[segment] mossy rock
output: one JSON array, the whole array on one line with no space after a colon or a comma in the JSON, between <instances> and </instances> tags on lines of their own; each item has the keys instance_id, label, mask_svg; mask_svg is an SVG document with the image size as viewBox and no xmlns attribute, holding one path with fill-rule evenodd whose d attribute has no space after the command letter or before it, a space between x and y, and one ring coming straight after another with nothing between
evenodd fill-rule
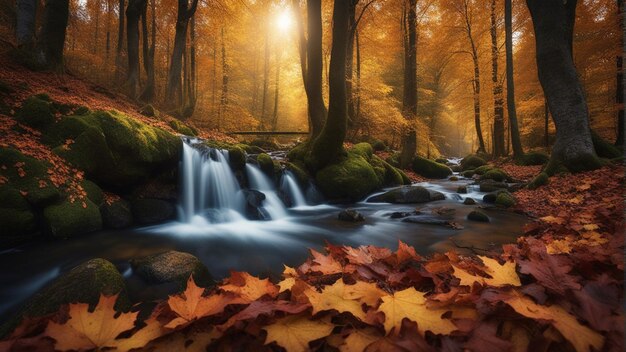
<instances>
[{"instance_id":1,"label":"mossy rock","mask_svg":"<svg viewBox=\"0 0 626 352\"><path fill-rule=\"evenodd\" d=\"M91 113L91 111L88 107L84 106L80 106L74 110L73 114L78 116L82 116L87 115Z\"/></svg>"},{"instance_id":2,"label":"mossy rock","mask_svg":"<svg viewBox=\"0 0 626 352\"><path fill-rule=\"evenodd\" d=\"M241 149L247 153L250 154L259 154L264 152L263 149L260 148L256 146L251 146L246 144L240 143L238 143L233 146Z\"/></svg>"},{"instance_id":3,"label":"mossy rock","mask_svg":"<svg viewBox=\"0 0 626 352\"><path fill-rule=\"evenodd\" d=\"M55 237L64 238L68 238L102 229L102 221L99 209L91 200L86 199L82 201L78 200L72 203L68 200L46 207L43 212L46 228L48 233Z\"/></svg>"},{"instance_id":4,"label":"mossy rock","mask_svg":"<svg viewBox=\"0 0 626 352\"><path fill-rule=\"evenodd\" d=\"M444 165L449 162L448 161L448 160L444 158L439 158L435 159L436 162L441 164L445 164Z\"/></svg>"},{"instance_id":5,"label":"mossy rock","mask_svg":"<svg viewBox=\"0 0 626 352\"><path fill-rule=\"evenodd\" d=\"M104 194L102 190L98 185L91 181L87 180L83 180L81 183L82 188L84 189L87 194L87 196L92 202L98 206L102 205L104 198Z\"/></svg>"},{"instance_id":6,"label":"mossy rock","mask_svg":"<svg viewBox=\"0 0 626 352\"><path fill-rule=\"evenodd\" d=\"M617 158L623 156L623 151L619 148L603 139L594 131L592 131L592 139L593 145L597 155L602 158L612 159Z\"/></svg>"},{"instance_id":7,"label":"mossy rock","mask_svg":"<svg viewBox=\"0 0 626 352\"><path fill-rule=\"evenodd\" d=\"M190 136L197 136L198 133L196 129L183 123L178 120L173 119L169 122L169 126L177 132L183 135Z\"/></svg>"},{"instance_id":8,"label":"mossy rock","mask_svg":"<svg viewBox=\"0 0 626 352\"><path fill-rule=\"evenodd\" d=\"M417 156L413 159L412 166L413 171L422 176L429 178L438 179L442 179L446 178L452 174L452 170L447 166L428 159Z\"/></svg>"},{"instance_id":9,"label":"mossy rock","mask_svg":"<svg viewBox=\"0 0 626 352\"><path fill-rule=\"evenodd\" d=\"M229 164L232 169L236 171L241 171L245 170L246 158L246 152L242 149L236 146L228 148L228 152Z\"/></svg>"},{"instance_id":10,"label":"mossy rock","mask_svg":"<svg viewBox=\"0 0 626 352\"><path fill-rule=\"evenodd\" d=\"M268 139L264 139L260 138L261 139L256 139L250 142L249 145L261 148L265 151L273 151L278 150L281 148L276 143Z\"/></svg>"},{"instance_id":11,"label":"mossy rock","mask_svg":"<svg viewBox=\"0 0 626 352\"><path fill-rule=\"evenodd\" d=\"M369 161L371 158L373 154L374 150L372 146L368 143L363 142L355 145L350 149L350 152L357 154Z\"/></svg>"},{"instance_id":12,"label":"mossy rock","mask_svg":"<svg viewBox=\"0 0 626 352\"><path fill-rule=\"evenodd\" d=\"M23 124L39 130L43 130L55 122L55 110L48 96L47 100L45 96L31 96L25 100L20 108L16 113L16 120Z\"/></svg>"},{"instance_id":13,"label":"mossy rock","mask_svg":"<svg viewBox=\"0 0 626 352\"><path fill-rule=\"evenodd\" d=\"M411 184L410 180L406 174L400 170L394 167L386 162L375 155L371 156L370 163L376 170L379 170L381 166L384 171L382 180L383 186L394 186L398 185ZM379 171L377 171L378 175Z\"/></svg>"},{"instance_id":14,"label":"mossy rock","mask_svg":"<svg viewBox=\"0 0 626 352\"><path fill-rule=\"evenodd\" d=\"M180 288L184 289L189 278L192 274L195 283L202 287L207 287L215 283L214 282L208 270L199 259L189 253L174 251L165 252L131 260L131 265L135 273L148 283L153 284L160 284L172 282L178 283Z\"/></svg>"},{"instance_id":15,"label":"mossy rock","mask_svg":"<svg viewBox=\"0 0 626 352\"><path fill-rule=\"evenodd\" d=\"M7 183L17 190L24 192L25 196L28 202L36 206L44 206L55 202L60 198L61 193L53 184L50 180L47 172L50 167L48 162L39 160L23 154L15 149L9 148L0 148L0 175L8 180Z\"/></svg>"},{"instance_id":16,"label":"mossy rock","mask_svg":"<svg viewBox=\"0 0 626 352\"><path fill-rule=\"evenodd\" d=\"M483 165L473 170L474 173L478 175L482 175L495 168L491 165Z\"/></svg>"},{"instance_id":17,"label":"mossy rock","mask_svg":"<svg viewBox=\"0 0 626 352\"><path fill-rule=\"evenodd\" d=\"M397 188L380 195L371 198L367 201L375 203L382 202L396 204L412 204L425 203L433 201L444 200L445 196L443 193L427 189L420 186L406 186Z\"/></svg>"},{"instance_id":18,"label":"mossy rock","mask_svg":"<svg viewBox=\"0 0 626 352\"><path fill-rule=\"evenodd\" d=\"M354 201L360 200L367 195L378 189L382 186L379 177L374 169L366 159L359 155L350 152L349 155L339 162L330 165L317 172L316 177L317 184L322 193L327 197L331 199L348 199Z\"/></svg>"},{"instance_id":19,"label":"mossy rock","mask_svg":"<svg viewBox=\"0 0 626 352\"><path fill-rule=\"evenodd\" d=\"M510 193L506 192L499 192L496 198L495 203L495 204L503 207L508 208L516 204L516 200L515 199Z\"/></svg>"},{"instance_id":20,"label":"mossy rock","mask_svg":"<svg viewBox=\"0 0 626 352\"><path fill-rule=\"evenodd\" d=\"M489 179L488 179L481 182L479 188L480 186L480 192L491 192L501 190L507 190L509 189L509 185L507 183L499 182Z\"/></svg>"},{"instance_id":21,"label":"mossy rock","mask_svg":"<svg viewBox=\"0 0 626 352\"><path fill-rule=\"evenodd\" d=\"M309 187L310 178L309 174L305 170L304 165L298 165L298 162L286 162L285 165L285 169L290 171L295 177L298 183L302 189Z\"/></svg>"},{"instance_id":22,"label":"mossy rock","mask_svg":"<svg viewBox=\"0 0 626 352\"><path fill-rule=\"evenodd\" d=\"M395 167L398 168L400 167L400 163L399 161L400 157L400 153L396 153L398 152L394 153L385 159L386 162Z\"/></svg>"},{"instance_id":23,"label":"mossy rock","mask_svg":"<svg viewBox=\"0 0 626 352\"><path fill-rule=\"evenodd\" d=\"M54 147L53 151L70 162L79 169L84 170L89 178L101 185L125 189L144 180L149 178L159 171L175 168L178 164L180 151L182 147L182 140L174 135L161 129L144 124L117 112L96 111L87 115L66 117L52 126L43 138L44 142ZM68 138L75 142L68 147L62 146Z\"/></svg>"},{"instance_id":24,"label":"mossy rock","mask_svg":"<svg viewBox=\"0 0 626 352\"><path fill-rule=\"evenodd\" d=\"M273 177L275 169L274 168L274 163L270 156L266 153L262 153L257 156L257 162L261 170L267 175Z\"/></svg>"},{"instance_id":25,"label":"mossy rock","mask_svg":"<svg viewBox=\"0 0 626 352\"><path fill-rule=\"evenodd\" d=\"M531 181L528 186L529 189L533 190L545 185L549 184L549 176L544 172L542 172Z\"/></svg>"},{"instance_id":26,"label":"mossy rock","mask_svg":"<svg viewBox=\"0 0 626 352\"><path fill-rule=\"evenodd\" d=\"M17 189L5 185L0 187L0 216L0 237L12 237L24 235L32 233L36 231L37 227L35 216L26 200Z\"/></svg>"},{"instance_id":27,"label":"mossy rock","mask_svg":"<svg viewBox=\"0 0 626 352\"><path fill-rule=\"evenodd\" d=\"M139 113L147 117L158 117L158 112L152 104L148 104L144 106L139 110Z\"/></svg>"},{"instance_id":28,"label":"mossy rock","mask_svg":"<svg viewBox=\"0 0 626 352\"><path fill-rule=\"evenodd\" d=\"M384 151L387 149L387 145L382 141L377 139L373 139L375 140L370 141L370 143L374 151Z\"/></svg>"},{"instance_id":29,"label":"mossy rock","mask_svg":"<svg viewBox=\"0 0 626 352\"><path fill-rule=\"evenodd\" d=\"M493 180L499 182L503 182L509 180L510 180L510 176L507 173L500 169L495 168L488 171L482 175L481 179L485 180L490 179L488 180Z\"/></svg>"},{"instance_id":30,"label":"mossy rock","mask_svg":"<svg viewBox=\"0 0 626 352\"><path fill-rule=\"evenodd\" d=\"M520 165L526 166L539 165L544 165L549 162L550 158L547 154L539 152L528 152L518 159L517 162Z\"/></svg>"},{"instance_id":31,"label":"mossy rock","mask_svg":"<svg viewBox=\"0 0 626 352\"><path fill-rule=\"evenodd\" d=\"M113 264L106 260L97 258L90 260L79 265L61 276L39 291L23 305L22 310L0 328L0 338L5 336L15 328L24 317L39 317L57 312L62 305L79 302L89 304L91 309L95 308L99 300L101 294L109 296L119 294L115 306L115 310L122 311L129 310L131 305L127 294L123 278Z\"/></svg>"},{"instance_id":32,"label":"mossy rock","mask_svg":"<svg viewBox=\"0 0 626 352\"><path fill-rule=\"evenodd\" d=\"M465 194L468 193L467 190L467 186L463 186L465 185L461 186L458 186L457 191L457 193L461 194Z\"/></svg>"},{"instance_id":33,"label":"mossy rock","mask_svg":"<svg viewBox=\"0 0 626 352\"><path fill-rule=\"evenodd\" d=\"M120 199L111 203L112 204L104 203L100 208L104 228L121 229L131 226L133 222L133 218L130 203L124 200Z\"/></svg>"},{"instance_id":34,"label":"mossy rock","mask_svg":"<svg viewBox=\"0 0 626 352\"><path fill-rule=\"evenodd\" d=\"M306 158L306 156L309 150L309 144L310 143L307 142L299 144L290 150L287 155L288 159L293 162L295 161L304 162Z\"/></svg>"},{"instance_id":35,"label":"mossy rock","mask_svg":"<svg viewBox=\"0 0 626 352\"><path fill-rule=\"evenodd\" d=\"M471 178L475 175L475 171L473 170L467 170L462 172L463 177L467 178Z\"/></svg>"},{"instance_id":36,"label":"mossy rock","mask_svg":"<svg viewBox=\"0 0 626 352\"><path fill-rule=\"evenodd\" d=\"M468 214L467 219L472 221L479 222L490 222L490 220L488 216L484 213L480 211L476 210L474 210Z\"/></svg>"},{"instance_id":37,"label":"mossy rock","mask_svg":"<svg viewBox=\"0 0 626 352\"><path fill-rule=\"evenodd\" d=\"M463 170L466 170L475 169L481 166L486 165L487 162L482 158L476 155L469 155L467 156L461 160L461 166Z\"/></svg>"}]
</instances>

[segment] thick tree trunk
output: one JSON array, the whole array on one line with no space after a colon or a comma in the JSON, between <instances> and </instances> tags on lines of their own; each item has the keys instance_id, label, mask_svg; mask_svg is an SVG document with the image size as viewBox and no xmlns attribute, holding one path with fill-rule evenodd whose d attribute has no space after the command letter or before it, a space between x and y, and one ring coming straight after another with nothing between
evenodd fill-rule
<instances>
[{"instance_id":1,"label":"thick tree trunk","mask_svg":"<svg viewBox=\"0 0 626 352\"><path fill-rule=\"evenodd\" d=\"M190 118L195 109L196 104L197 100L197 75L196 52L196 37L195 20L195 16L192 16L190 23L190 47L189 60L190 64L189 81L189 93L187 99L186 112Z\"/></svg>"},{"instance_id":2,"label":"thick tree trunk","mask_svg":"<svg viewBox=\"0 0 626 352\"><path fill-rule=\"evenodd\" d=\"M125 0L119 0L119 18L118 37L116 51L116 71L115 76L117 81L120 81L122 77L122 65L123 67L122 59L122 55L124 43L125 18Z\"/></svg>"},{"instance_id":3,"label":"thick tree trunk","mask_svg":"<svg viewBox=\"0 0 626 352\"><path fill-rule=\"evenodd\" d=\"M513 155L515 159L522 157L524 154L523 148L521 142L519 129L516 110L515 97L514 70L513 61L512 20L512 0L505 0L505 28L506 44L507 96L507 103L510 133L511 137L511 143L513 151Z\"/></svg>"},{"instance_id":4,"label":"thick tree trunk","mask_svg":"<svg viewBox=\"0 0 626 352\"><path fill-rule=\"evenodd\" d=\"M349 24L348 13L349 9L349 5L347 1L335 1L333 13L332 39L331 57L329 71L329 105L328 116L321 133L315 140L312 147L312 169L319 169L327 165L338 158L342 153L347 127L347 107L346 84L346 59Z\"/></svg>"},{"instance_id":5,"label":"thick tree trunk","mask_svg":"<svg viewBox=\"0 0 626 352\"><path fill-rule=\"evenodd\" d=\"M354 44L357 27L356 14L356 8L359 0L349 0L349 29L347 45L346 75L347 73L346 82L346 86L348 110L348 124L354 127L355 103L354 105L353 90L354 62Z\"/></svg>"},{"instance_id":6,"label":"thick tree trunk","mask_svg":"<svg viewBox=\"0 0 626 352\"><path fill-rule=\"evenodd\" d=\"M43 24L38 43L40 56L39 60L46 68L58 71L63 71L63 53L69 13L69 0L47 0L45 6Z\"/></svg>"},{"instance_id":7,"label":"thick tree trunk","mask_svg":"<svg viewBox=\"0 0 626 352\"><path fill-rule=\"evenodd\" d=\"M16 0L17 10L16 14L17 18L16 35L18 47L26 50L30 50L34 49L35 43L35 24L37 8L37 0Z\"/></svg>"},{"instance_id":8,"label":"thick tree trunk","mask_svg":"<svg viewBox=\"0 0 626 352\"><path fill-rule=\"evenodd\" d=\"M549 128L549 124L550 112L547 100L548 99L544 100L544 145L547 150L549 150L550 146Z\"/></svg>"},{"instance_id":9,"label":"thick tree trunk","mask_svg":"<svg viewBox=\"0 0 626 352\"><path fill-rule=\"evenodd\" d=\"M130 0L126 11L127 23L127 40L128 70L126 84L129 96L134 99L137 98L137 92L139 84L139 66L140 62L139 57L139 21L142 11L145 6L145 0Z\"/></svg>"},{"instance_id":10,"label":"thick tree trunk","mask_svg":"<svg viewBox=\"0 0 626 352\"><path fill-rule=\"evenodd\" d=\"M148 46L147 6L147 3L144 7L142 14L142 20L143 44L144 66L147 78L146 81L146 85L140 97L140 100L149 103L153 102L155 97L155 69L154 65L156 42L156 7L155 0L151 0L151 41Z\"/></svg>"},{"instance_id":11,"label":"thick tree trunk","mask_svg":"<svg viewBox=\"0 0 626 352\"><path fill-rule=\"evenodd\" d=\"M577 0L526 0L533 20L536 40L538 75L557 129L556 142L552 151L550 162L546 170L548 174L552 174L565 168L573 172L595 169L602 165L594 151L589 124L587 103L574 64L572 52L573 33Z\"/></svg>"},{"instance_id":12,"label":"thick tree trunk","mask_svg":"<svg viewBox=\"0 0 626 352\"><path fill-rule=\"evenodd\" d=\"M355 35L356 47L356 85L354 93L354 98L356 102L355 105L355 115L354 119L355 123L357 126L360 120L361 90L361 53L360 48L359 33L358 28Z\"/></svg>"},{"instance_id":13,"label":"thick tree trunk","mask_svg":"<svg viewBox=\"0 0 626 352\"><path fill-rule=\"evenodd\" d=\"M308 34L307 49L307 65L306 86L308 109L310 133L311 140L317 137L323 129L327 113L323 97L322 86L323 63L322 42L322 34L323 30L322 25L321 0L307 0L307 30Z\"/></svg>"},{"instance_id":14,"label":"thick tree trunk","mask_svg":"<svg viewBox=\"0 0 626 352\"><path fill-rule=\"evenodd\" d=\"M624 79L623 56L625 48L624 43L625 28L624 25L624 0L617 0L618 15L618 19L620 26L620 44L622 52L621 55L616 58L617 67L616 84L616 103L618 108L617 125L617 135L615 145L620 146L624 146L624 136L626 127L624 121Z\"/></svg>"},{"instance_id":15,"label":"thick tree trunk","mask_svg":"<svg viewBox=\"0 0 626 352\"><path fill-rule=\"evenodd\" d=\"M503 92L503 88L500 82L499 77L498 67L499 53L497 35L496 1L497 0L491 0L491 22L492 66L492 80L493 86L494 108L493 144L493 153L494 157L505 156L505 142L504 123Z\"/></svg>"},{"instance_id":16,"label":"thick tree trunk","mask_svg":"<svg viewBox=\"0 0 626 352\"><path fill-rule=\"evenodd\" d=\"M400 158L400 164L402 168L408 168L410 165L416 153L417 146L415 124L415 120L417 116L417 76L416 43L417 38L416 27L416 12L417 0L409 0L408 5L405 28L405 43L404 47L405 53L404 73L403 116L407 120L408 126L407 130L402 138L402 142Z\"/></svg>"}]
</instances>

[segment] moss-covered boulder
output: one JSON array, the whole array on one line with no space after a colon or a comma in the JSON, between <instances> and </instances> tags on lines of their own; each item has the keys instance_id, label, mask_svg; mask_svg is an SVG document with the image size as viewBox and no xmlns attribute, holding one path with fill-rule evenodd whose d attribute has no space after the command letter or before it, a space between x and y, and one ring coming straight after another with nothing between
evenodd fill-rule
<instances>
[{"instance_id":1,"label":"moss-covered boulder","mask_svg":"<svg viewBox=\"0 0 626 352\"><path fill-rule=\"evenodd\" d=\"M467 178L471 178L475 175L475 171L473 170L467 170L462 172L463 177Z\"/></svg>"},{"instance_id":2,"label":"moss-covered boulder","mask_svg":"<svg viewBox=\"0 0 626 352\"><path fill-rule=\"evenodd\" d=\"M488 216L484 213L478 210L474 210L468 214L467 219L472 221L479 222L490 222L490 220Z\"/></svg>"},{"instance_id":3,"label":"moss-covered boulder","mask_svg":"<svg viewBox=\"0 0 626 352\"><path fill-rule=\"evenodd\" d=\"M109 296L119 294L115 307L118 311L123 311L129 309L130 305L123 278L113 264L103 259L93 259L79 265L61 276L42 289L26 302L14 319L7 322L0 327L0 339L17 326L23 317L38 317L57 312L62 305L79 302L89 304L92 309L96 306L101 294Z\"/></svg>"},{"instance_id":4,"label":"moss-covered boulder","mask_svg":"<svg viewBox=\"0 0 626 352\"><path fill-rule=\"evenodd\" d=\"M274 163L272 159L269 155L265 153L262 153L257 156L257 162L260 168L263 172L269 176L273 177L274 175Z\"/></svg>"},{"instance_id":5,"label":"moss-covered boulder","mask_svg":"<svg viewBox=\"0 0 626 352\"><path fill-rule=\"evenodd\" d=\"M35 232L37 228L35 216L29 204L18 190L7 185L0 186L0 236L4 242L7 238L29 234Z\"/></svg>"},{"instance_id":6,"label":"moss-covered boulder","mask_svg":"<svg viewBox=\"0 0 626 352\"><path fill-rule=\"evenodd\" d=\"M104 201L104 194L102 190L98 185L91 181L88 180L84 180L81 182L81 186L86 193L89 200L98 206L102 205Z\"/></svg>"},{"instance_id":7,"label":"moss-covered boulder","mask_svg":"<svg viewBox=\"0 0 626 352\"><path fill-rule=\"evenodd\" d=\"M99 230L102 228L102 221L98 206L88 199L71 202L67 199L63 201L49 206L44 209L43 215L45 223L45 227L48 233L55 237L66 238Z\"/></svg>"},{"instance_id":8,"label":"moss-covered boulder","mask_svg":"<svg viewBox=\"0 0 626 352\"><path fill-rule=\"evenodd\" d=\"M362 142L364 143L360 143L353 146L350 151L363 157L367 160L368 160L372 157L374 150L372 146L368 143Z\"/></svg>"},{"instance_id":9,"label":"moss-covered boulder","mask_svg":"<svg viewBox=\"0 0 626 352\"><path fill-rule=\"evenodd\" d=\"M386 161L386 162L393 166L397 168L401 167L400 166L399 157L400 159L400 153L397 152L392 154L384 160Z\"/></svg>"},{"instance_id":10,"label":"moss-covered boulder","mask_svg":"<svg viewBox=\"0 0 626 352\"><path fill-rule=\"evenodd\" d=\"M475 169L486 164L486 161L482 158L476 155L469 155L467 156L461 160L461 166L463 170L466 170Z\"/></svg>"},{"instance_id":11,"label":"moss-covered boulder","mask_svg":"<svg viewBox=\"0 0 626 352\"><path fill-rule=\"evenodd\" d=\"M549 176L544 171L537 176L528 184L528 188L532 190L536 189L542 186L549 184Z\"/></svg>"},{"instance_id":12,"label":"moss-covered boulder","mask_svg":"<svg viewBox=\"0 0 626 352\"><path fill-rule=\"evenodd\" d=\"M178 120L174 119L169 122L170 127L177 132L183 135L190 136L197 136L198 133L196 129L190 126L185 124Z\"/></svg>"},{"instance_id":13,"label":"moss-covered boulder","mask_svg":"<svg viewBox=\"0 0 626 352\"><path fill-rule=\"evenodd\" d=\"M174 219L176 215L176 210L173 204L167 201L159 199L140 198L132 201L131 203L131 207L133 218L138 224L146 225L155 224Z\"/></svg>"},{"instance_id":14,"label":"moss-covered boulder","mask_svg":"<svg viewBox=\"0 0 626 352\"><path fill-rule=\"evenodd\" d=\"M482 177L482 175L495 168L491 165L487 165L489 164L475 168L477 169L473 169L474 174L481 175Z\"/></svg>"},{"instance_id":15,"label":"moss-covered boulder","mask_svg":"<svg viewBox=\"0 0 626 352\"><path fill-rule=\"evenodd\" d=\"M228 153L229 163L231 168L236 171L241 171L245 170L246 158L246 152L238 146L234 146L229 148L228 149Z\"/></svg>"},{"instance_id":16,"label":"moss-covered boulder","mask_svg":"<svg viewBox=\"0 0 626 352\"><path fill-rule=\"evenodd\" d=\"M503 170L496 168L494 168L484 173L481 178L483 180L493 180L499 182L504 182L510 180L510 176L505 172Z\"/></svg>"},{"instance_id":17,"label":"moss-covered boulder","mask_svg":"<svg viewBox=\"0 0 626 352\"><path fill-rule=\"evenodd\" d=\"M144 124L117 112L96 111L84 116L68 116L51 126L47 133L43 137L43 141L53 147L54 152L67 160L79 169L84 170L88 178L101 185L125 189L148 178L157 172L176 167L178 163L182 142L180 138L164 130ZM68 146L63 146L68 139L75 141Z\"/></svg>"},{"instance_id":18,"label":"moss-covered boulder","mask_svg":"<svg viewBox=\"0 0 626 352\"><path fill-rule=\"evenodd\" d=\"M174 251L165 252L131 260L131 265L135 273L148 283L153 284L159 284L173 282L178 283L181 288L184 287L190 276L193 275L194 281L203 288L213 284L214 282L208 270L199 259L189 253Z\"/></svg>"},{"instance_id":19,"label":"moss-covered boulder","mask_svg":"<svg viewBox=\"0 0 626 352\"><path fill-rule=\"evenodd\" d=\"M249 144L250 146L254 146L260 148L264 151L275 151L280 149L279 145L270 139L264 138L253 139Z\"/></svg>"},{"instance_id":20,"label":"moss-covered boulder","mask_svg":"<svg viewBox=\"0 0 626 352\"><path fill-rule=\"evenodd\" d=\"M476 202L473 198L469 197L467 198L465 198L463 202L464 205L475 205L476 203Z\"/></svg>"},{"instance_id":21,"label":"moss-covered boulder","mask_svg":"<svg viewBox=\"0 0 626 352\"><path fill-rule=\"evenodd\" d=\"M417 156L412 160L412 167L413 171L420 175L428 178L441 179L446 178L452 174L452 170L447 166L428 159Z\"/></svg>"},{"instance_id":22,"label":"moss-covered boulder","mask_svg":"<svg viewBox=\"0 0 626 352\"><path fill-rule=\"evenodd\" d=\"M378 189L382 186L379 176L369 162L363 156L349 152L348 156L339 162L326 167L317 172L316 179L318 187L325 196L332 199L347 199L353 201L359 200Z\"/></svg>"},{"instance_id":23,"label":"moss-covered boulder","mask_svg":"<svg viewBox=\"0 0 626 352\"><path fill-rule=\"evenodd\" d=\"M481 181L479 186L480 190L480 192L491 192L499 190L507 190L509 189L509 185L507 183L499 182L490 179L486 179L488 180Z\"/></svg>"},{"instance_id":24,"label":"moss-covered boulder","mask_svg":"<svg viewBox=\"0 0 626 352\"><path fill-rule=\"evenodd\" d=\"M58 200L61 194L51 181L48 174L48 170L50 166L48 162L42 161L26 155L12 148L0 148L0 178L4 179L7 184L22 192L29 203L36 206L44 206L52 203Z\"/></svg>"},{"instance_id":25,"label":"moss-covered boulder","mask_svg":"<svg viewBox=\"0 0 626 352\"><path fill-rule=\"evenodd\" d=\"M397 204L414 204L425 203L445 199L445 195L439 192L430 190L420 186L405 186L391 190L381 195L372 197L367 201L372 202L381 202Z\"/></svg>"},{"instance_id":26,"label":"moss-covered boulder","mask_svg":"<svg viewBox=\"0 0 626 352\"><path fill-rule=\"evenodd\" d=\"M130 203L122 199L120 199L109 203L104 203L100 208L104 228L117 229L122 229L131 226L133 222L133 218Z\"/></svg>"},{"instance_id":27,"label":"moss-covered boulder","mask_svg":"<svg viewBox=\"0 0 626 352\"><path fill-rule=\"evenodd\" d=\"M22 103L22 105L16 113L15 117L19 122L23 124L39 130L44 129L54 123L55 119L55 110L53 104L50 102L49 97L43 96L31 96Z\"/></svg>"},{"instance_id":28,"label":"moss-covered boulder","mask_svg":"<svg viewBox=\"0 0 626 352\"><path fill-rule=\"evenodd\" d=\"M520 165L528 166L535 165L543 165L548 163L550 158L547 154L539 152L527 152L516 161Z\"/></svg>"},{"instance_id":29,"label":"moss-covered boulder","mask_svg":"<svg viewBox=\"0 0 626 352\"><path fill-rule=\"evenodd\" d=\"M503 207L508 208L516 204L516 200L515 199L510 193L506 192L499 192L496 198L495 204Z\"/></svg>"}]
</instances>

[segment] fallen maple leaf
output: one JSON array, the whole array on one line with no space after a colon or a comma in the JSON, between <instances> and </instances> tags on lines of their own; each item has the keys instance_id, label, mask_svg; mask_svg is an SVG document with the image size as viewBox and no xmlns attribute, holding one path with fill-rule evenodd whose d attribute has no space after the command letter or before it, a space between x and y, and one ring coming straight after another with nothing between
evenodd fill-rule
<instances>
[{"instance_id":1,"label":"fallen maple leaf","mask_svg":"<svg viewBox=\"0 0 626 352\"><path fill-rule=\"evenodd\" d=\"M316 340L329 335L335 326L326 319L311 320L305 315L294 315L280 319L273 324L263 328L267 333L265 344L275 342L280 346L291 352L303 352L309 350L309 342Z\"/></svg>"},{"instance_id":2,"label":"fallen maple leaf","mask_svg":"<svg viewBox=\"0 0 626 352\"><path fill-rule=\"evenodd\" d=\"M235 293L248 302L252 302L265 295L269 295L271 297L275 297L279 292L279 288L267 279L260 279L245 272L232 272L231 277L227 279L227 284L221 286L220 288L225 291Z\"/></svg>"},{"instance_id":3,"label":"fallen maple leaf","mask_svg":"<svg viewBox=\"0 0 626 352\"><path fill-rule=\"evenodd\" d=\"M507 262L503 265L500 265L496 260L483 256L478 256L483 262L485 266L484 271L493 278L487 278L480 276L473 275L466 271L453 265L454 275L461 280L461 285L468 286L472 286L474 282L478 282L482 285L488 285L498 287L509 285L514 286L521 286L521 283L515 269L515 262Z\"/></svg>"},{"instance_id":4,"label":"fallen maple leaf","mask_svg":"<svg viewBox=\"0 0 626 352\"><path fill-rule=\"evenodd\" d=\"M340 352L358 352L365 351L368 345L369 345L383 337L376 329L372 328L365 328L367 329L359 330L355 329L348 335L339 347Z\"/></svg>"},{"instance_id":5,"label":"fallen maple leaf","mask_svg":"<svg viewBox=\"0 0 626 352\"><path fill-rule=\"evenodd\" d=\"M310 288L304 291L313 308L313 314L327 310L336 310L339 312L348 312L362 321L367 320L366 315L362 308L362 303L369 303L374 304L384 292L376 287L374 284L361 283L357 285L346 285L342 279L336 281L333 285L325 287L320 294L314 289Z\"/></svg>"},{"instance_id":6,"label":"fallen maple leaf","mask_svg":"<svg viewBox=\"0 0 626 352\"><path fill-rule=\"evenodd\" d=\"M313 257L313 263L314 263L311 267L311 271L318 271L326 275L340 273L343 271L341 264L334 259L331 255L324 255L312 249L310 251Z\"/></svg>"},{"instance_id":7,"label":"fallen maple leaf","mask_svg":"<svg viewBox=\"0 0 626 352\"><path fill-rule=\"evenodd\" d=\"M69 318L67 322L60 324L50 321L44 334L56 340L54 349L63 351L72 350L88 350L96 348L115 347L115 338L123 332L133 328L138 312L122 313L116 318L116 313L114 306L118 296L108 296L101 295L98 303L93 312L89 312L89 304L83 303L69 304Z\"/></svg>"}]
</instances>

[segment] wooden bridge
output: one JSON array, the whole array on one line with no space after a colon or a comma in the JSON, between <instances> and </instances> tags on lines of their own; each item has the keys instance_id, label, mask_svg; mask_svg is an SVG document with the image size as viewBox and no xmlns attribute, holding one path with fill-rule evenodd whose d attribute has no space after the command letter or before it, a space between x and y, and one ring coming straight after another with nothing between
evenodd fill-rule
<instances>
[{"instance_id":1,"label":"wooden bridge","mask_svg":"<svg viewBox=\"0 0 626 352\"><path fill-rule=\"evenodd\" d=\"M290 131L235 131L233 132L227 132L228 135L308 135L309 133L310 132Z\"/></svg>"}]
</instances>

